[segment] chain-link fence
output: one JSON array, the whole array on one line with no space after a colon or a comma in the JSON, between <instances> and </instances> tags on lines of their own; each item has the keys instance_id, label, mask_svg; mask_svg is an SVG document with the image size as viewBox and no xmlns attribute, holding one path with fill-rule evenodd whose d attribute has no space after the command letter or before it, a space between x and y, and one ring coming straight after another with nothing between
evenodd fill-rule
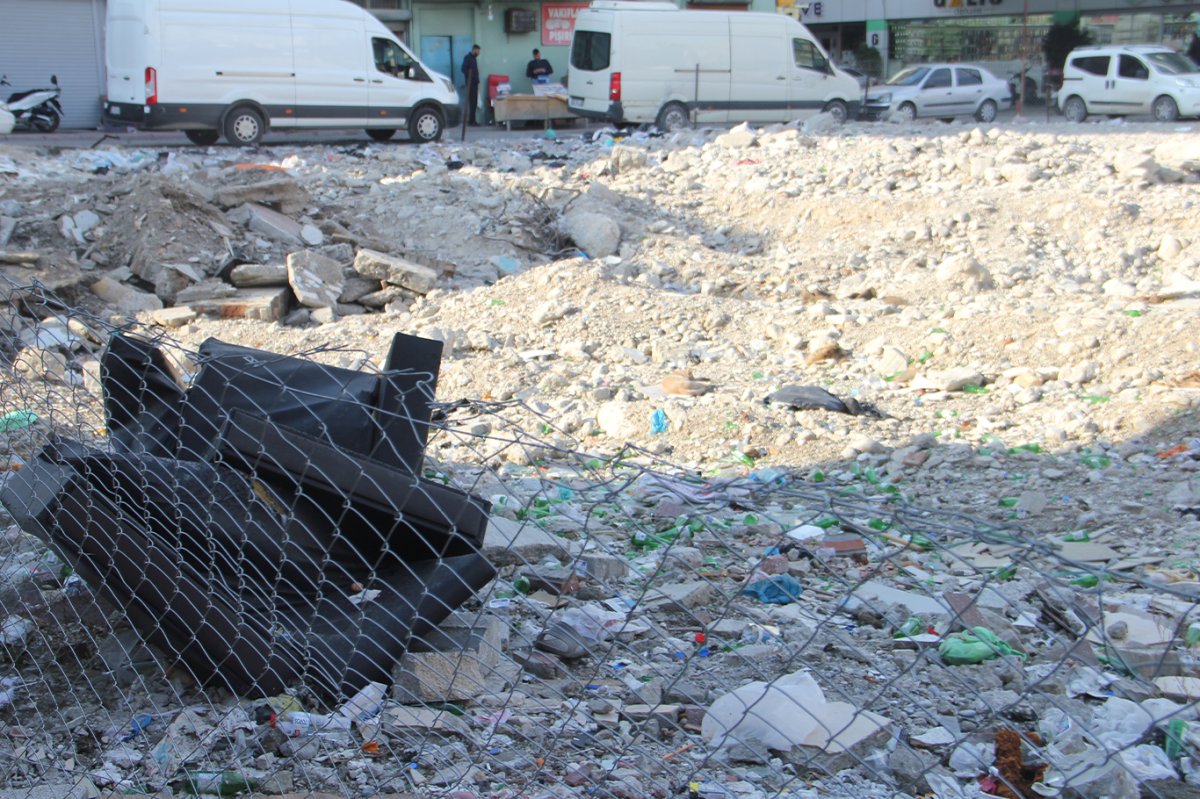
<instances>
[{"instance_id":1,"label":"chain-link fence","mask_svg":"<svg viewBox=\"0 0 1200 799\"><path fill-rule=\"evenodd\" d=\"M436 400L439 344L398 335L387 352L323 350L286 356L210 340L192 352L159 332L116 328L27 288L10 294L0 325L0 498L7 514L0 565L0 793L6 796L240 794L359 797L405 793L467 797L604 797L1185 796L1198 778L1200 670L1189 649L1200 637L1192 575L1148 581L1138 562L1084 536L1050 537L910 504L901 485L859 467L852 485L813 465L700 475L661 461L644 449L589 453L528 404Z\"/></svg>"}]
</instances>

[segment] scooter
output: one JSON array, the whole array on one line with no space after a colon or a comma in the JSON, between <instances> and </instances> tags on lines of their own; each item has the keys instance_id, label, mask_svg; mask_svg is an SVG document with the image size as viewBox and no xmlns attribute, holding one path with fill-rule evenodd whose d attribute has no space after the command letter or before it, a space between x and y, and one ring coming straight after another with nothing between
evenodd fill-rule
<instances>
[{"instance_id":1,"label":"scooter","mask_svg":"<svg viewBox=\"0 0 1200 799\"><path fill-rule=\"evenodd\" d=\"M62 122L63 111L59 99L61 92L56 75L52 75L51 80L52 88L40 88L17 92L10 95L3 105L15 118L14 130L30 130L45 133L54 132ZM0 86L11 86L6 76L0 76Z\"/></svg>"}]
</instances>

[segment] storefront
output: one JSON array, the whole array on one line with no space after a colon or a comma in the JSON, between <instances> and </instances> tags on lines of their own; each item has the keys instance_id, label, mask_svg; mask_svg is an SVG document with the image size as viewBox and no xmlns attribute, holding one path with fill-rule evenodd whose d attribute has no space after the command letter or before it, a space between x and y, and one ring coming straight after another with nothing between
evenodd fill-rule
<instances>
[{"instance_id":1,"label":"storefront","mask_svg":"<svg viewBox=\"0 0 1200 799\"><path fill-rule=\"evenodd\" d=\"M1055 21L1080 17L1082 26L1092 34L1095 43L1162 43L1185 51L1200 22L1200 2L1168 2L1164 0L846 0L834 3L826 0L777 0L780 11L797 17L811 29L838 63L854 63L853 50L863 44L876 48L884 62L885 74L894 74L908 64L941 61L958 61L984 64L1001 78L1019 70L1023 61L1040 75L1042 37Z\"/></svg>"}]
</instances>

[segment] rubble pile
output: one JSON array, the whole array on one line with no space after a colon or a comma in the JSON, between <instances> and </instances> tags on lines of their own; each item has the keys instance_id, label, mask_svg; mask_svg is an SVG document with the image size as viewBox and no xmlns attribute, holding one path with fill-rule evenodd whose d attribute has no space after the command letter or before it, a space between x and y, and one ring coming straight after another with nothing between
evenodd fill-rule
<instances>
[{"instance_id":1,"label":"rubble pile","mask_svg":"<svg viewBox=\"0 0 1200 799\"><path fill-rule=\"evenodd\" d=\"M1194 223L1200 160L1194 129L1130 125L849 125L821 134L790 128L643 134L414 146L48 153L0 150L0 268L7 280L0 349L11 377L0 389L0 468L20 472L47 437L66 433L101 448L109 435L100 406L102 348L116 329L156 330L182 373L208 337L352 369L380 372L393 332L443 341L443 361L422 478L488 500L491 509L481 552L499 574L471 603L411 643L390 678L342 696L298 684L279 696L237 696L198 684L139 639L43 542L11 526L4 535L0 722L12 753L0 761L0 781L11 790L85 796L114 792L369 796L408 793L470 797L882 797L1187 796L1200 791L1200 563L1199 345L1189 333L1200 301L1200 236Z\"/></svg>"}]
</instances>

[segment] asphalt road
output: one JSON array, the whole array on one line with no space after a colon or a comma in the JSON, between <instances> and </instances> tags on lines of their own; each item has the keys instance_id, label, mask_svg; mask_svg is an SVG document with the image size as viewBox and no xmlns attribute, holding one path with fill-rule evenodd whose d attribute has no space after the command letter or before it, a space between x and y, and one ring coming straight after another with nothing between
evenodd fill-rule
<instances>
[{"instance_id":1,"label":"asphalt road","mask_svg":"<svg viewBox=\"0 0 1200 799\"><path fill-rule=\"evenodd\" d=\"M53 134L15 132L7 136L0 136L0 144L37 147L42 146L77 149L124 147L139 148L169 148L193 146L181 132L150 132L112 128L104 130L61 130ZM289 147L319 145L376 144L361 129L269 131L261 145ZM466 142L473 143L492 141L521 140L546 135L539 124L532 124L507 131L503 125L467 128ZM603 126L598 123L580 119L571 124L557 127L554 134L560 138L590 136ZM1054 122L1068 124L1055 108L1048 112L1044 105L1035 105L1025 109L1024 118L1029 123ZM995 124L1005 125L1015 122L1018 116L1014 110L1000 111ZM445 131L444 142L455 143L461 140L461 129ZM416 146L402 134L397 134L388 146ZM915 125L941 125L939 121L921 119ZM1153 121L1149 116L1128 119L1132 122ZM1102 121L1103 117L1090 117L1089 122ZM861 123L867 125L890 123Z\"/></svg>"}]
</instances>

